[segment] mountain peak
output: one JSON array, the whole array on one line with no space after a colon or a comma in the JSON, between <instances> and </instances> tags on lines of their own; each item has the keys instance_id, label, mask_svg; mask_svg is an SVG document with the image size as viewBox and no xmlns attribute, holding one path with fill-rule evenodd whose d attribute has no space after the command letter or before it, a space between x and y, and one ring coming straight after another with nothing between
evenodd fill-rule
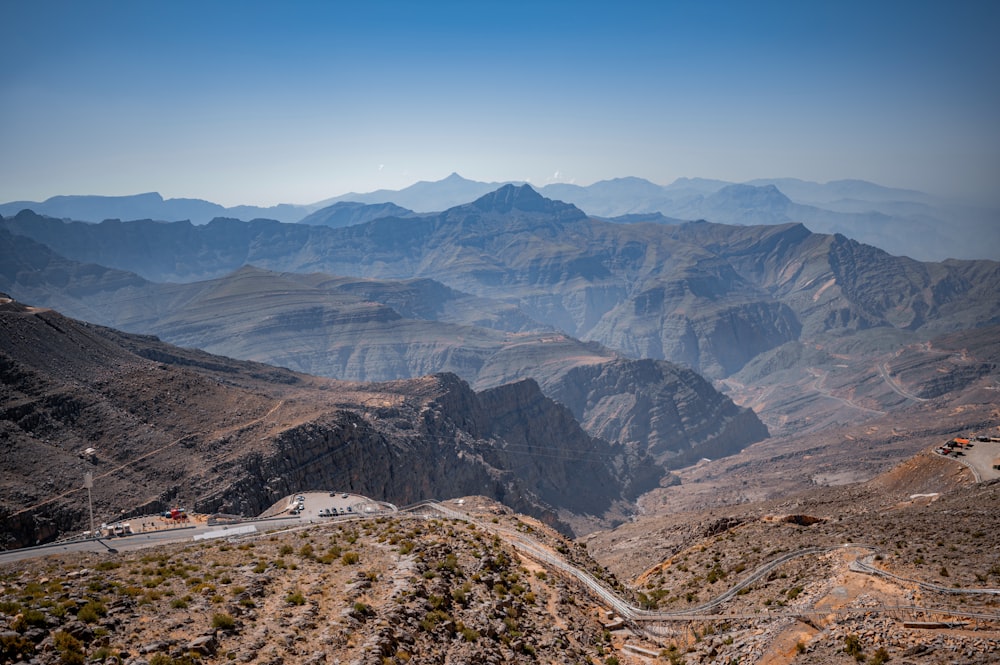
<instances>
[{"instance_id":1,"label":"mountain peak","mask_svg":"<svg viewBox=\"0 0 1000 665\"><path fill-rule=\"evenodd\" d=\"M572 211L580 216L585 214L573 205L543 197L528 184L519 185L507 184L492 192L481 197L473 202L472 206L481 210L505 213L515 210L524 212L561 213L568 211Z\"/></svg>"},{"instance_id":2,"label":"mountain peak","mask_svg":"<svg viewBox=\"0 0 1000 665\"><path fill-rule=\"evenodd\" d=\"M744 184L733 184L722 188L714 195L714 199L731 201L747 207L767 207L778 206L787 207L791 202L775 185L771 184L759 186Z\"/></svg>"}]
</instances>

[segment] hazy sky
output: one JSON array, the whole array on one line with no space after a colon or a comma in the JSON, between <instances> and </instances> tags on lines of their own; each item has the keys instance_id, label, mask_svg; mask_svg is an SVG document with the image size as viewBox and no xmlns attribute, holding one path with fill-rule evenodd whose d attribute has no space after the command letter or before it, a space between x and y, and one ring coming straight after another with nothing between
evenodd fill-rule
<instances>
[{"instance_id":1,"label":"hazy sky","mask_svg":"<svg viewBox=\"0 0 1000 665\"><path fill-rule=\"evenodd\" d=\"M786 176L815 180L862 178L889 185L1000 198L1000 1L841 0L633 2L405 1L401 2L99 1L2 0L0 9L0 201L43 199L56 194L127 194L157 190L167 197L198 197L226 204L309 203L347 192L402 187L419 180L439 180L454 171L475 180L587 183L630 174L666 184L683 175L734 180Z\"/></svg>"}]
</instances>

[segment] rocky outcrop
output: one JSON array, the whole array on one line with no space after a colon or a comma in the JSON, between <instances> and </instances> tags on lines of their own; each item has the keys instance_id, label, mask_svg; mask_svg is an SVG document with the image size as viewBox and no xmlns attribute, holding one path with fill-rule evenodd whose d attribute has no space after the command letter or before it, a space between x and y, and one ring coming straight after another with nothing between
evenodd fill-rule
<instances>
[{"instance_id":1,"label":"rocky outcrop","mask_svg":"<svg viewBox=\"0 0 1000 665\"><path fill-rule=\"evenodd\" d=\"M567 410L546 398L532 380L477 393L454 375L440 375L421 380L424 389L433 383L434 398L426 401L358 412L343 410L285 432L274 441L273 452L241 458L219 472L234 479L230 485L199 502L198 510L257 514L283 496L308 489L341 488L402 505L426 499L477 494L493 497L514 508L556 525L555 510L600 517L626 494L654 487L663 473L649 473L650 460L642 459L646 478L632 479L623 452L585 434ZM405 390L406 381L384 385L387 393Z\"/></svg>"}]
</instances>

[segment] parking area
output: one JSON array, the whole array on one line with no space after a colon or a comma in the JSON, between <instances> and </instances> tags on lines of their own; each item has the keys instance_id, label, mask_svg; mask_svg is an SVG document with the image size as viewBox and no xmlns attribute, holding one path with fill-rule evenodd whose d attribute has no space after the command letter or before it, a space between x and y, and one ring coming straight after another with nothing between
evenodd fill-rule
<instances>
[{"instance_id":1,"label":"parking area","mask_svg":"<svg viewBox=\"0 0 1000 665\"><path fill-rule=\"evenodd\" d=\"M296 515L305 520L327 519L342 516L369 514L386 510L389 505L374 501L366 497L342 491L319 492L311 491L288 496L278 502L263 515L268 516Z\"/></svg>"},{"instance_id":2,"label":"parking area","mask_svg":"<svg viewBox=\"0 0 1000 665\"><path fill-rule=\"evenodd\" d=\"M938 454L942 454L955 460L974 470L980 481L986 481L1000 478L1000 469L996 468L1000 463L1000 440L994 439L982 441L970 436L970 438L956 438L935 450Z\"/></svg>"},{"instance_id":3,"label":"parking area","mask_svg":"<svg viewBox=\"0 0 1000 665\"><path fill-rule=\"evenodd\" d=\"M983 481L1000 478L1000 471L993 466L1000 464L1000 442L992 441L983 442L974 440L965 450L965 459L969 465L975 468Z\"/></svg>"}]
</instances>

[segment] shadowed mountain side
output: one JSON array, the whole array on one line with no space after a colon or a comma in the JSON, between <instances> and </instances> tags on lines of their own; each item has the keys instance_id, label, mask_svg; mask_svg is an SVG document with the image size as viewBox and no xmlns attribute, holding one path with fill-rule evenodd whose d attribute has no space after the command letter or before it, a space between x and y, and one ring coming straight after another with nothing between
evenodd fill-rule
<instances>
[{"instance_id":1,"label":"shadowed mountain side","mask_svg":"<svg viewBox=\"0 0 1000 665\"><path fill-rule=\"evenodd\" d=\"M735 227L704 223L684 225L683 237L722 257L743 278L766 289L795 312L802 325L803 338L821 333L884 327L935 333L993 323L1000 319L1000 303L992 296L1000 286L1000 263L989 261L950 261L929 263L896 256L838 235L813 234L800 224L763 227Z\"/></svg>"},{"instance_id":2,"label":"shadowed mountain side","mask_svg":"<svg viewBox=\"0 0 1000 665\"><path fill-rule=\"evenodd\" d=\"M84 469L93 471L95 511L100 518L163 508L178 500L201 512L224 511L254 515L287 494L308 489L343 489L402 504L426 498L486 493L556 524L555 511L567 511L594 520L626 514L625 492L634 495L651 487L647 459L628 460L622 451L583 433L567 410L544 397L534 382L524 381L477 395L456 376L445 374L383 384L348 384L174 347L150 337L125 334L3 299L0 305L0 366L5 394L0 424L6 442L0 500L5 545L26 545L84 527L79 494ZM97 451L91 459L80 458L88 446Z\"/></svg>"}]
</instances>

